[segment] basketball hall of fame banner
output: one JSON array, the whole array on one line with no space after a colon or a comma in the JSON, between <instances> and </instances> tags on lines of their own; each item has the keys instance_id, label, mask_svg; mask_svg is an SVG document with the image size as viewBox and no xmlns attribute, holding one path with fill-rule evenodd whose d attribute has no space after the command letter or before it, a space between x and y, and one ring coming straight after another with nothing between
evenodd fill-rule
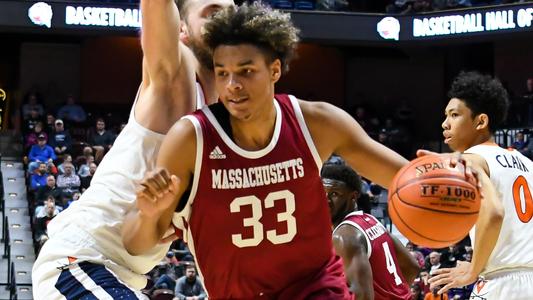
<instances>
[{"instance_id":1,"label":"basketball hall of fame banner","mask_svg":"<svg viewBox=\"0 0 533 300\"><path fill-rule=\"evenodd\" d=\"M411 15L394 15L359 13L310 11L289 11L295 24L301 29L303 41L322 41L343 44L362 42L395 44L403 42L436 41L447 41L451 39L467 42L473 38L494 39L516 33L533 34L533 3L527 3L442 11ZM79 35L88 34L102 34L137 35L142 23L142 15L137 5L115 3L84 3L80 2L28 1L2 0L0 4L0 32L19 31L37 32L42 34L55 33Z\"/></svg>"}]
</instances>

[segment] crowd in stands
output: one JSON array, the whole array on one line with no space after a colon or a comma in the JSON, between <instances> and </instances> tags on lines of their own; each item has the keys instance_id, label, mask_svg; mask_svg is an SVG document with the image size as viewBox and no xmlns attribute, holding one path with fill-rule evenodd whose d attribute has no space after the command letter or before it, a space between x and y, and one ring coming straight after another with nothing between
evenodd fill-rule
<instances>
[{"instance_id":1,"label":"crowd in stands","mask_svg":"<svg viewBox=\"0 0 533 300\"><path fill-rule=\"evenodd\" d=\"M112 146L117 135L125 127L124 118L111 118L108 113L88 113L83 106L76 103L73 96L68 96L64 105L56 109L48 108L36 93L29 93L20 109L22 134L25 154L28 199L34 235L34 243L36 254L48 239L47 228L48 223L75 201L90 187L92 178L106 153ZM144 292L150 295L164 294L171 295L180 300L200 300L206 297L202 284L197 276L193 257L184 242L178 239L172 244L165 259L147 275L154 284ZM108 129L107 120L115 122Z\"/></svg>"}]
</instances>

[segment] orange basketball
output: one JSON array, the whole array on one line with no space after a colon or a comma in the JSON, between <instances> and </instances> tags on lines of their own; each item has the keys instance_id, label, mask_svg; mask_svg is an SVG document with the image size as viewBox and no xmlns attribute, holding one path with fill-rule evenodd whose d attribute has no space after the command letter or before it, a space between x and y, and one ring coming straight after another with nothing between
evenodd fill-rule
<instances>
[{"instance_id":1,"label":"orange basketball","mask_svg":"<svg viewBox=\"0 0 533 300\"><path fill-rule=\"evenodd\" d=\"M414 160L404 167L397 173L389 190L389 196L388 209L391 219L400 232L413 243L432 248L441 248L460 241L464 238L475 223L477 219L480 207L480 196L475 182L471 179L467 180L464 173L464 166L460 163L453 168L449 167L450 155L427 155Z\"/></svg>"}]
</instances>

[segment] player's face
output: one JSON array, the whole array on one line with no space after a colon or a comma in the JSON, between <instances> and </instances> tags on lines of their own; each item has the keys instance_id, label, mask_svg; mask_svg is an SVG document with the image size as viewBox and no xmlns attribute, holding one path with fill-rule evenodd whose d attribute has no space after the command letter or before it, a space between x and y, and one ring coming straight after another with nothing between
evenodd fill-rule
<instances>
[{"instance_id":1,"label":"player's face","mask_svg":"<svg viewBox=\"0 0 533 300\"><path fill-rule=\"evenodd\" d=\"M339 221L348 213L352 212L355 208L355 200L357 196L355 192L349 189L344 182L327 178L323 178L322 181L326 194L330 210L331 220L335 223Z\"/></svg>"},{"instance_id":2,"label":"player's face","mask_svg":"<svg viewBox=\"0 0 533 300\"><path fill-rule=\"evenodd\" d=\"M478 132L476 128L478 122L477 117L473 117L472 111L466 106L464 102L456 98L452 98L449 102L445 110L445 119L442 124L444 140L444 143L448 144L451 149L455 151L463 151L475 145L477 138Z\"/></svg>"},{"instance_id":3,"label":"player's face","mask_svg":"<svg viewBox=\"0 0 533 300\"><path fill-rule=\"evenodd\" d=\"M202 37L205 23L218 11L226 7L234 5L233 0L190 0L186 4L186 11L187 15L185 16L182 40L185 44L189 46L201 64L211 69L212 69L212 57L209 51L205 45Z\"/></svg>"},{"instance_id":4,"label":"player's face","mask_svg":"<svg viewBox=\"0 0 533 300\"><path fill-rule=\"evenodd\" d=\"M217 47L214 52L213 59L215 69L216 89L222 102L233 118L242 121L248 121L260 118L270 111L267 105L272 105L272 100L274 96L274 85L277 81L281 73L281 62L277 59L270 63L268 62L266 57L260 48L247 44L241 44L239 45L222 45Z\"/></svg>"}]
</instances>

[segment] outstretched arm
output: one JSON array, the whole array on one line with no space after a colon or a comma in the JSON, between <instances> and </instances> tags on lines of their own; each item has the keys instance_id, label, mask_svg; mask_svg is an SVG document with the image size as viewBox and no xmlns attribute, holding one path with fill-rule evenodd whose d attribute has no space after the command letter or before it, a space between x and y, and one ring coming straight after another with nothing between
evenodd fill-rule
<instances>
[{"instance_id":1,"label":"outstretched arm","mask_svg":"<svg viewBox=\"0 0 533 300\"><path fill-rule=\"evenodd\" d=\"M137 193L136 205L137 209L128 213L122 231L122 237L123 243L128 252L133 255L141 255L156 246L170 226L173 214L183 193L188 189L196 154L196 139L193 125L187 120L181 120L170 130L161 147L159 154L155 171L147 173L141 183ZM192 158L190 159L177 159L179 158Z\"/></svg>"},{"instance_id":2,"label":"outstretched arm","mask_svg":"<svg viewBox=\"0 0 533 300\"><path fill-rule=\"evenodd\" d=\"M367 254L368 250L366 247L366 240L363 233L358 230L354 227L349 225L342 225L333 233L333 242L336 252L343 260L345 272L350 286L350 290L356 295L356 299L361 300L374 299L373 280L372 271Z\"/></svg>"},{"instance_id":3,"label":"outstretched arm","mask_svg":"<svg viewBox=\"0 0 533 300\"><path fill-rule=\"evenodd\" d=\"M196 109L194 57L188 48L179 41L181 19L176 5L173 0L142 0L140 5L143 16L142 21L141 42L143 53L143 80L137 104L135 108L135 117L140 124L156 132L166 133L178 118Z\"/></svg>"},{"instance_id":4,"label":"outstretched arm","mask_svg":"<svg viewBox=\"0 0 533 300\"><path fill-rule=\"evenodd\" d=\"M390 236L393 241L397 259L401 271L404 277L407 282L407 284L411 285L417 276L420 270L418 263L416 260L407 249L397 238L390 234Z\"/></svg>"},{"instance_id":5,"label":"outstretched arm","mask_svg":"<svg viewBox=\"0 0 533 300\"><path fill-rule=\"evenodd\" d=\"M408 164L407 160L392 150L388 148L369 137L363 129L352 117L342 110L328 103L300 101L300 105L306 121L318 151L324 161L333 153L339 155L345 159L354 169L364 177L384 187L389 187L395 175L403 165Z\"/></svg>"},{"instance_id":6,"label":"outstretched arm","mask_svg":"<svg viewBox=\"0 0 533 300\"><path fill-rule=\"evenodd\" d=\"M504 209L498 194L488 176L489 172L488 167L485 160L477 155L469 154L465 154L464 157L469 165L478 173L478 178L481 184L481 188L480 192L482 193L481 205L478 219L476 223L475 231L474 250L471 263L463 262L459 262L455 268L443 269L436 270L435 275L430 280L432 288L442 285L445 286L438 291L441 294L454 287L461 287L475 282L479 275L485 267L498 239L504 216Z\"/></svg>"}]
</instances>

